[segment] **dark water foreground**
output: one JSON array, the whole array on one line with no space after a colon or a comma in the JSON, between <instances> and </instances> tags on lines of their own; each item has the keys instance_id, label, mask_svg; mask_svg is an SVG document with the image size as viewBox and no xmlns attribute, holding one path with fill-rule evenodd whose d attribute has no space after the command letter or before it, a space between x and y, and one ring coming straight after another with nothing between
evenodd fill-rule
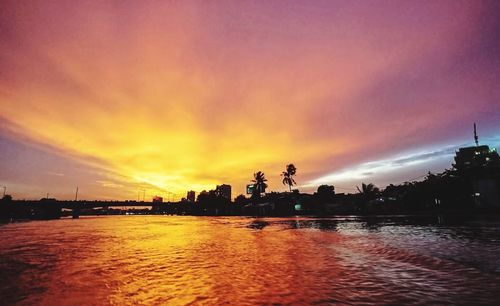
<instances>
[{"instance_id":1,"label":"dark water foreground","mask_svg":"<svg viewBox=\"0 0 500 306\"><path fill-rule=\"evenodd\" d=\"M91 304L186 304L191 302L205 304L271 304L275 303L310 304L338 303L361 304L444 304L500 304L500 222L490 218L386 217L347 217L323 219L305 218L275 218L261 219L234 217L114 216L5 224L0 227L0 304L86 305Z\"/></svg>"}]
</instances>

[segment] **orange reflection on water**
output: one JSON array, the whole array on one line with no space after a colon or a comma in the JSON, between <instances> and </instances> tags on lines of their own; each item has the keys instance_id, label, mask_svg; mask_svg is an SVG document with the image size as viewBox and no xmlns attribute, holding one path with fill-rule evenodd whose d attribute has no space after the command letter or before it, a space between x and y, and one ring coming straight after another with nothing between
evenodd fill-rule
<instances>
[{"instance_id":1,"label":"orange reflection on water","mask_svg":"<svg viewBox=\"0 0 500 306\"><path fill-rule=\"evenodd\" d=\"M383 225L356 220L329 220L302 218L280 218L260 219L233 217L229 218L164 216L116 216L19 223L0 226L0 296L5 304L21 303L28 305L84 305L165 304L182 305L191 303L214 304L244 304L387 303L391 304L424 303L450 304L460 300L465 303L486 304L498 300L500 278L493 272L500 267L497 256L500 246L491 240L499 231L496 226L483 227L479 233L474 227L448 228L412 225Z\"/></svg>"}]
</instances>

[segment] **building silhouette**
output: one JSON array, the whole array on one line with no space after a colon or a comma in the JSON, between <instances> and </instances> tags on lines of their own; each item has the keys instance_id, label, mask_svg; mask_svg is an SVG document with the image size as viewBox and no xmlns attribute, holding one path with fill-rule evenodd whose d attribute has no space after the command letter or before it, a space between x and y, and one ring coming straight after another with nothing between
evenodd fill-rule
<instances>
[{"instance_id":1,"label":"building silhouette","mask_svg":"<svg viewBox=\"0 0 500 306\"><path fill-rule=\"evenodd\" d=\"M187 192L187 198L186 196L187 201L191 202L195 202L196 198L196 194L195 191L191 190Z\"/></svg>"},{"instance_id":2,"label":"building silhouette","mask_svg":"<svg viewBox=\"0 0 500 306\"><path fill-rule=\"evenodd\" d=\"M455 161L454 168L460 171L471 171L500 166L500 158L498 154L494 148L490 149L488 145L479 145L479 137L477 131L476 122L473 125L473 131L475 146L461 148L456 152Z\"/></svg>"},{"instance_id":3,"label":"building silhouette","mask_svg":"<svg viewBox=\"0 0 500 306\"><path fill-rule=\"evenodd\" d=\"M215 190L217 195L221 197L223 197L229 200L231 200L231 193L232 189L230 185L226 184L221 184L223 185L217 185Z\"/></svg>"},{"instance_id":4,"label":"building silhouette","mask_svg":"<svg viewBox=\"0 0 500 306\"><path fill-rule=\"evenodd\" d=\"M495 149L491 148L487 145L479 145L479 139L476 128L476 124L474 124L474 138L475 146L460 148L456 153L454 158L455 162L453 166L458 172L463 177L468 181L471 186L472 196L476 205L482 207L500 207L500 159L499 155Z\"/></svg>"},{"instance_id":5,"label":"building silhouette","mask_svg":"<svg viewBox=\"0 0 500 306\"><path fill-rule=\"evenodd\" d=\"M498 166L500 162L499 156L495 149L490 149L488 145L483 145L479 146L474 146L461 148L456 152L455 161L454 167L458 170L463 171L489 167L494 166Z\"/></svg>"}]
</instances>

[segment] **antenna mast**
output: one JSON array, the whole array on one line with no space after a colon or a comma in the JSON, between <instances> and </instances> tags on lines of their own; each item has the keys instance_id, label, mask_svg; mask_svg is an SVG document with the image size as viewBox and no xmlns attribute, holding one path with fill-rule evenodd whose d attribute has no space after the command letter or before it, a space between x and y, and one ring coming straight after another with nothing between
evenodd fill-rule
<instances>
[{"instance_id":1,"label":"antenna mast","mask_svg":"<svg viewBox=\"0 0 500 306\"><path fill-rule=\"evenodd\" d=\"M474 123L474 138L476 146L477 146L479 145L478 141L478 137L476 127L476 123Z\"/></svg>"},{"instance_id":2,"label":"antenna mast","mask_svg":"<svg viewBox=\"0 0 500 306\"><path fill-rule=\"evenodd\" d=\"M79 190L78 185L76 188L75 201L79 200L78 199L78 188Z\"/></svg>"}]
</instances>

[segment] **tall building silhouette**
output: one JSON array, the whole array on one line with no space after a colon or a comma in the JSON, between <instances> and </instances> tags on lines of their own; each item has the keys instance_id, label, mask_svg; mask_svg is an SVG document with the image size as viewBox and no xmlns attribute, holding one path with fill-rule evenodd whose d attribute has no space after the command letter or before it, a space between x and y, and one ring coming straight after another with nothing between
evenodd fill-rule
<instances>
[{"instance_id":1,"label":"tall building silhouette","mask_svg":"<svg viewBox=\"0 0 500 306\"><path fill-rule=\"evenodd\" d=\"M196 195L195 192L196 191L191 190L187 192L187 196L186 199L190 202L195 202L196 197L194 196Z\"/></svg>"},{"instance_id":2,"label":"tall building silhouette","mask_svg":"<svg viewBox=\"0 0 500 306\"><path fill-rule=\"evenodd\" d=\"M226 184L221 184L223 185L217 185L216 190L216 194L229 200L231 200L231 193L232 189L230 185Z\"/></svg>"},{"instance_id":3,"label":"tall building silhouette","mask_svg":"<svg viewBox=\"0 0 500 306\"><path fill-rule=\"evenodd\" d=\"M489 145L479 145L479 138L477 132L476 125L474 122L474 130L473 130L475 146L460 148L456 153L455 158L454 156L455 164L452 166L458 170L464 171L477 169L489 167L494 166L498 167L500 164L500 159L498 154L494 148L490 149Z\"/></svg>"}]
</instances>

